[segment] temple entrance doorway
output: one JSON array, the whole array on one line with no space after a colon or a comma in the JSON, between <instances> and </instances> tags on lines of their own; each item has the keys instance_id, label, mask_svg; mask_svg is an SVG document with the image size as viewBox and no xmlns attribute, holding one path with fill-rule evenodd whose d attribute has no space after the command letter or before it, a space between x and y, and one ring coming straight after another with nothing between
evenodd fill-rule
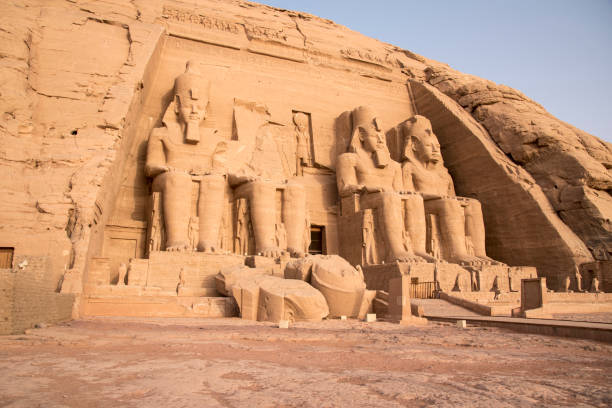
<instances>
[{"instance_id":1,"label":"temple entrance doorway","mask_svg":"<svg viewBox=\"0 0 612 408\"><path fill-rule=\"evenodd\" d=\"M311 240L310 245L308 250L309 254L316 255L323 255L327 253L326 249L325 236L325 226L311 225L311 232L310 230Z\"/></svg>"}]
</instances>

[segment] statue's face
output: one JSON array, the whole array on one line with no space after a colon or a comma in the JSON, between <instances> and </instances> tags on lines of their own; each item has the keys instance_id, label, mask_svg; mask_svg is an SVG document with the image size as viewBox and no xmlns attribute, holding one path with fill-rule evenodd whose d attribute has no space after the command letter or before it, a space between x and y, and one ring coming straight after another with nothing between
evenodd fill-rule
<instances>
[{"instance_id":1,"label":"statue's face","mask_svg":"<svg viewBox=\"0 0 612 408\"><path fill-rule=\"evenodd\" d=\"M184 93L177 95L177 99L179 118L183 123L196 122L198 123L204 120L206 116L206 109L207 101L201 98L193 99L193 89L188 93Z\"/></svg>"},{"instance_id":2,"label":"statue's face","mask_svg":"<svg viewBox=\"0 0 612 408\"><path fill-rule=\"evenodd\" d=\"M440 151L440 146L436 136L433 132L431 125L428 121L419 121L413 125L411 134L413 142L413 148L418 157L424 162L431 162L435 163L439 162L442 158Z\"/></svg>"},{"instance_id":3,"label":"statue's face","mask_svg":"<svg viewBox=\"0 0 612 408\"><path fill-rule=\"evenodd\" d=\"M365 150L369 152L373 152L379 150L385 150L386 146L385 139L381 129L379 122L376 118L373 118L371 122L366 123L366 124L359 127L360 135L360 139Z\"/></svg>"}]
</instances>

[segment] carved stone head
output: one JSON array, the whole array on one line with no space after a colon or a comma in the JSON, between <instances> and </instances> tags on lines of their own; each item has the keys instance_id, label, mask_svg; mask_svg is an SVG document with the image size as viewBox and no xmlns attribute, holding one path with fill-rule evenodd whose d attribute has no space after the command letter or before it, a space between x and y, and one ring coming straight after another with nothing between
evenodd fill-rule
<instances>
[{"instance_id":1,"label":"carved stone head","mask_svg":"<svg viewBox=\"0 0 612 408\"><path fill-rule=\"evenodd\" d=\"M404 145L402 159L415 159L425 164L430 163L437 164L442 162L442 158L440 150L440 145L437 138L432 129L431 123L426 117L419 115L415 115L402 123L402 130Z\"/></svg>"},{"instance_id":2,"label":"carved stone head","mask_svg":"<svg viewBox=\"0 0 612 408\"><path fill-rule=\"evenodd\" d=\"M208 91L207 87L202 79L196 71L196 64L192 61L187 61L185 72L176 78L174 89L174 108L180 122L186 125L186 130L185 141L189 143L199 143L199 125L206 117L206 110L208 103Z\"/></svg>"},{"instance_id":3,"label":"carved stone head","mask_svg":"<svg viewBox=\"0 0 612 408\"><path fill-rule=\"evenodd\" d=\"M352 135L349 149L353 152L357 152L363 150L369 153L373 153L377 167L383 167L387 165L390 159L390 154L386 143L386 139L382 129L381 123L376 114L370 107L360 106L352 111L351 115L352 121Z\"/></svg>"},{"instance_id":4,"label":"carved stone head","mask_svg":"<svg viewBox=\"0 0 612 408\"><path fill-rule=\"evenodd\" d=\"M293 117L293 121L296 126L297 130L300 132L304 132L308 129L309 123L308 116L305 114L301 112L296 112Z\"/></svg>"}]
</instances>

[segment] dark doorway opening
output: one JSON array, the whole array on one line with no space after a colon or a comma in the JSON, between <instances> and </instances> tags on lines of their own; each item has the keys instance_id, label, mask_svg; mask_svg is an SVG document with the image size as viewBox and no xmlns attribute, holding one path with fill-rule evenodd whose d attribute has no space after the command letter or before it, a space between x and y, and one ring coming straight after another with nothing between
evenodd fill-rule
<instances>
[{"instance_id":1,"label":"dark doorway opening","mask_svg":"<svg viewBox=\"0 0 612 408\"><path fill-rule=\"evenodd\" d=\"M14 248L8 247L0 247L0 269L8 269L12 268L13 257L14 253Z\"/></svg>"},{"instance_id":2,"label":"dark doorway opening","mask_svg":"<svg viewBox=\"0 0 612 408\"><path fill-rule=\"evenodd\" d=\"M326 254L325 231L325 226L311 225L311 230L310 232L311 236L311 240L308 252L314 255Z\"/></svg>"}]
</instances>

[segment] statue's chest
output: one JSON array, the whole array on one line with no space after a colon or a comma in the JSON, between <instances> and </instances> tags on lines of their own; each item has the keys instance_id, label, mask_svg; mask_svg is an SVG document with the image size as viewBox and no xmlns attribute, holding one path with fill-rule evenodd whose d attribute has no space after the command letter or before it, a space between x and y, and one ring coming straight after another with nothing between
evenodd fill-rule
<instances>
[{"instance_id":1,"label":"statue's chest","mask_svg":"<svg viewBox=\"0 0 612 408\"><path fill-rule=\"evenodd\" d=\"M447 182L446 178L435 172L431 171L427 171L422 169L418 169L412 173L413 182L417 191L443 195L441 194L445 194L447 186Z\"/></svg>"},{"instance_id":2,"label":"statue's chest","mask_svg":"<svg viewBox=\"0 0 612 408\"><path fill-rule=\"evenodd\" d=\"M358 180L361 184L367 184L376 183L376 185L387 185L392 183L394 172L390 165L383 168L377 168L372 164L358 163L356 167L356 171Z\"/></svg>"},{"instance_id":3,"label":"statue's chest","mask_svg":"<svg viewBox=\"0 0 612 408\"><path fill-rule=\"evenodd\" d=\"M199 167L207 168L214 149L215 143L206 143L202 141L196 144L177 143L170 138L164 138L164 148L168 165L179 168L189 169Z\"/></svg>"}]
</instances>

